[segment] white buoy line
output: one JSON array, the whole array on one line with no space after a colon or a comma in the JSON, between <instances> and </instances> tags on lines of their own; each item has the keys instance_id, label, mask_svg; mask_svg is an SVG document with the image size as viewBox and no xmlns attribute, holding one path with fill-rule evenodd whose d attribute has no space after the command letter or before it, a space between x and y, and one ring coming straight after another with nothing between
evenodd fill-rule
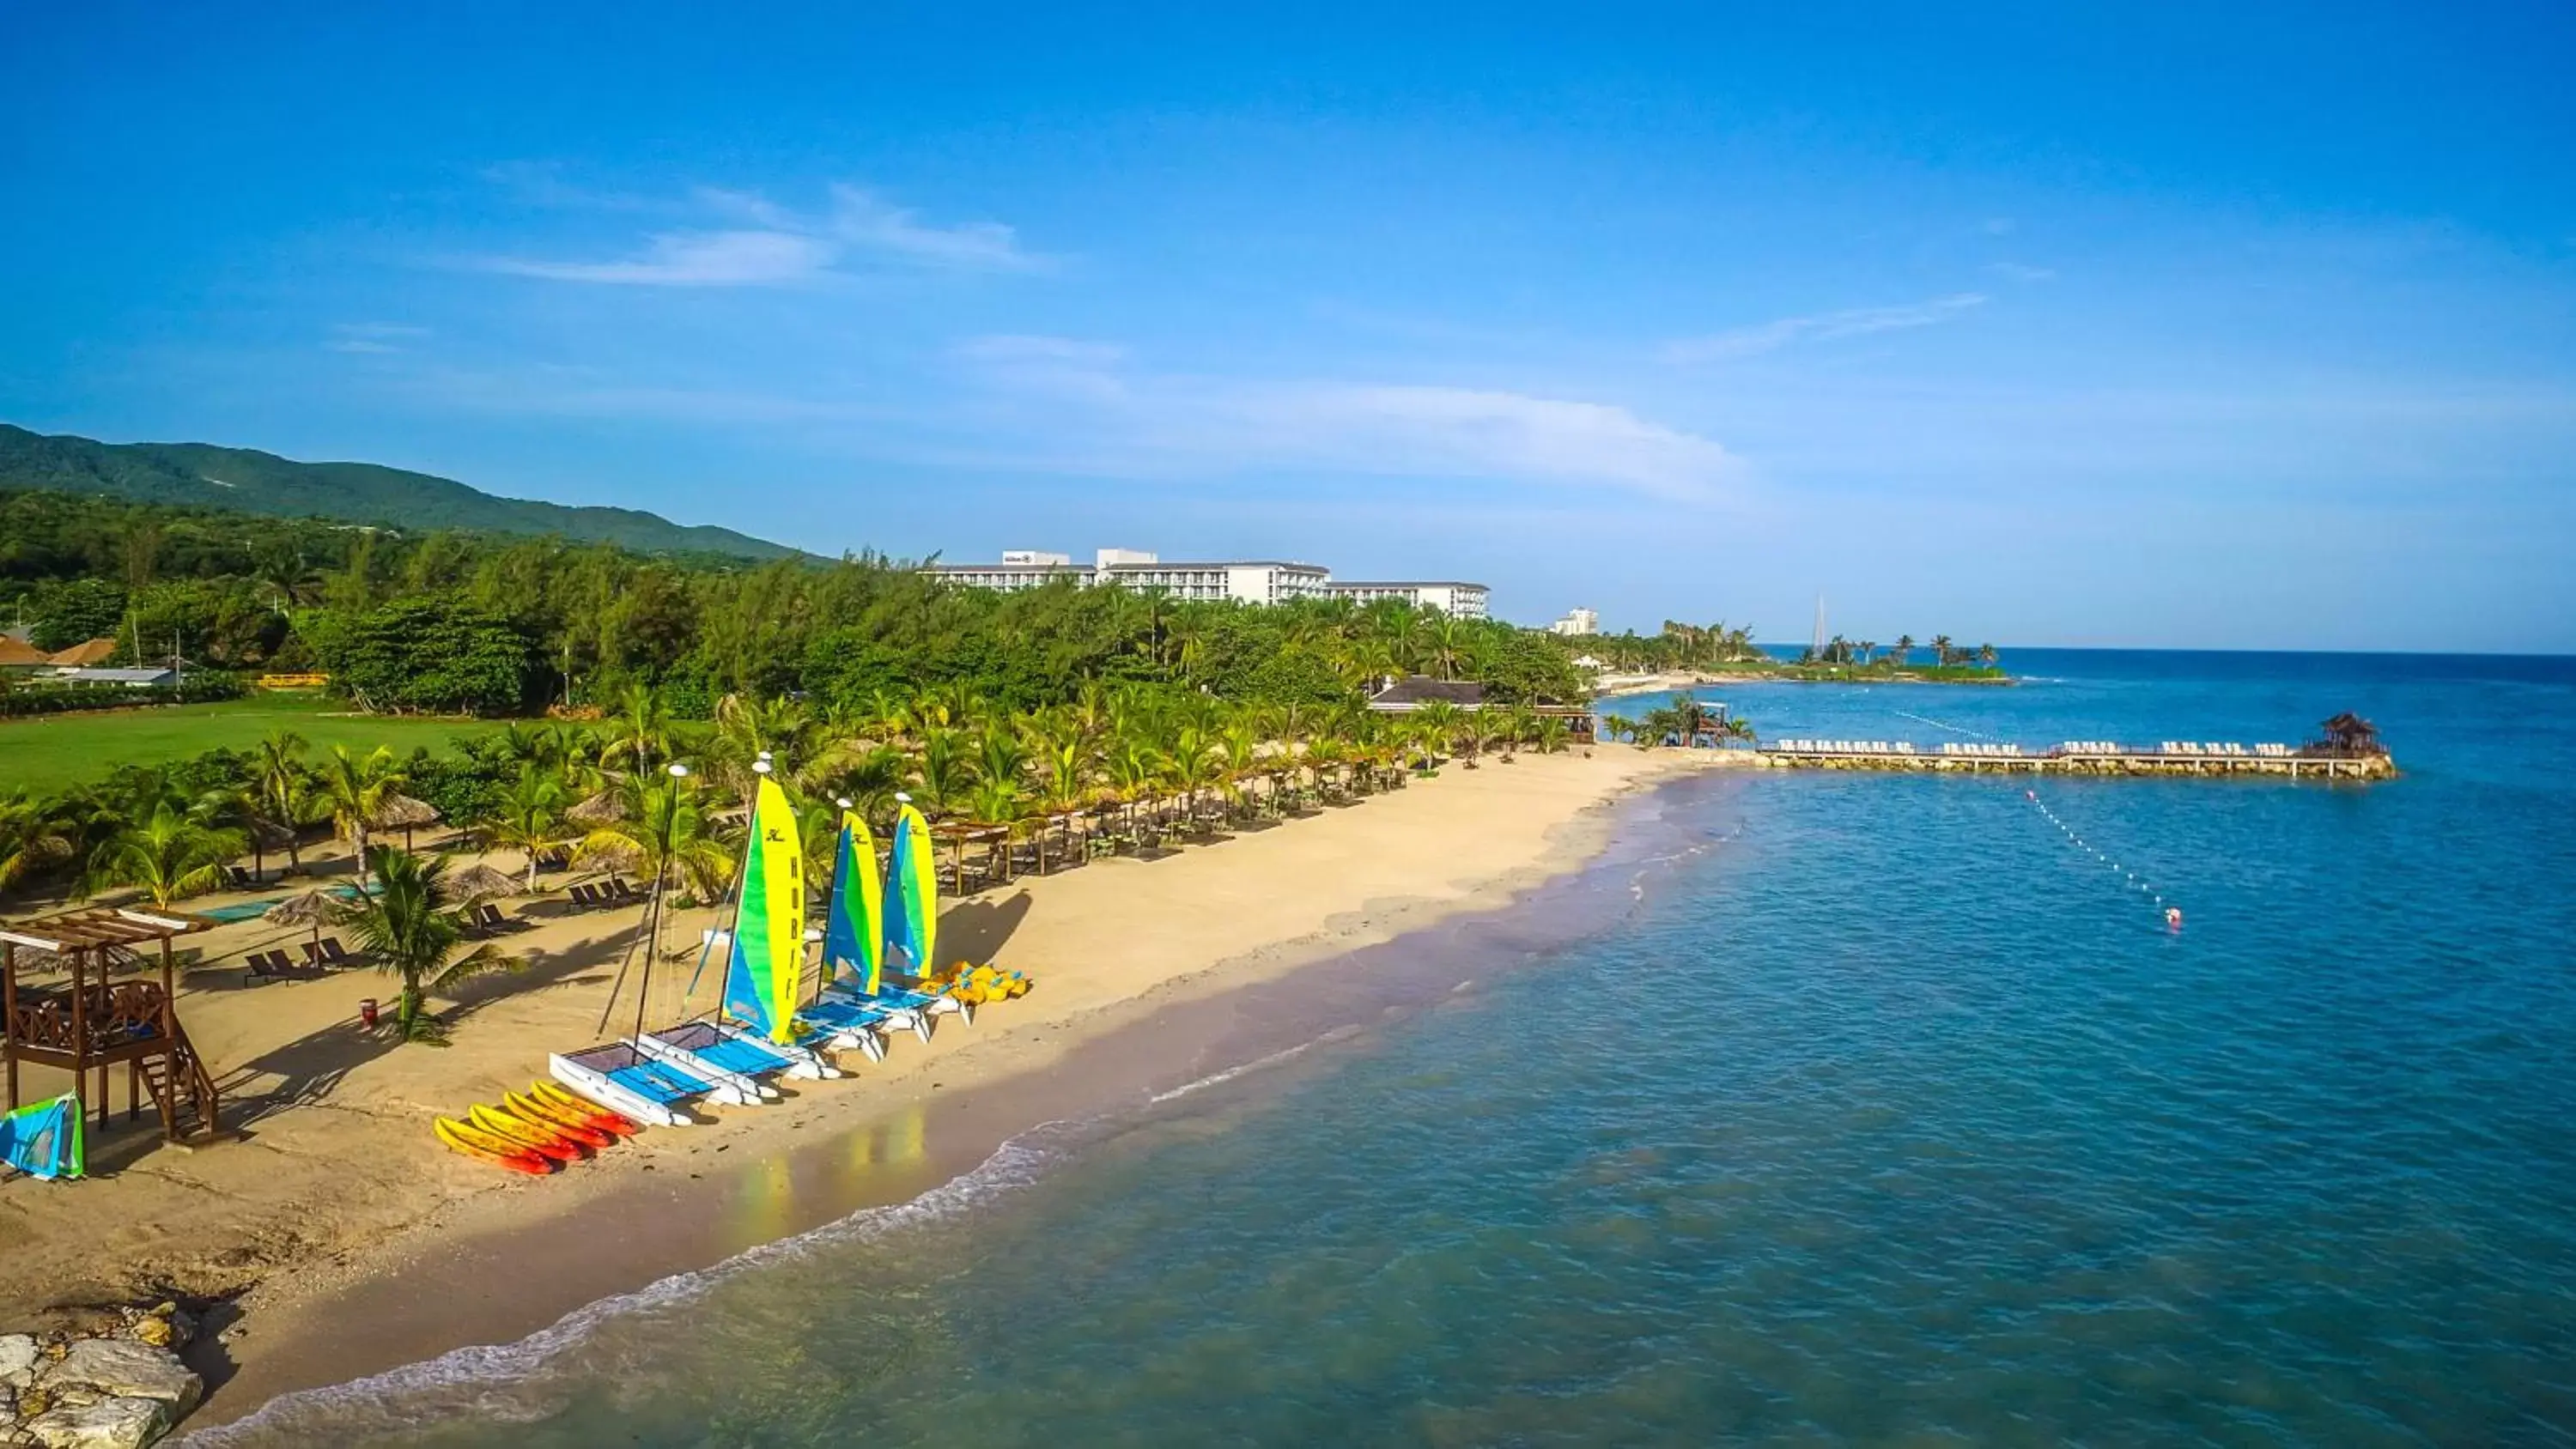
<instances>
[{"instance_id":1,"label":"white buoy line","mask_svg":"<svg viewBox=\"0 0 2576 1449\"><path fill-rule=\"evenodd\" d=\"M2161 910L2176 909L2160 891L2134 871L2125 869L2103 851L2080 836L2070 824L2054 814L2048 805L2038 797L2035 789L2025 789L2025 797L2049 823L2058 828L2071 844L2084 851L2112 872L2122 875L2125 884L2151 899L2155 907Z\"/></svg>"},{"instance_id":2,"label":"white buoy line","mask_svg":"<svg viewBox=\"0 0 2576 1449\"><path fill-rule=\"evenodd\" d=\"M1939 729L1964 736L2002 743L2001 737L1901 710L1896 710L1892 712L1901 717Z\"/></svg>"}]
</instances>

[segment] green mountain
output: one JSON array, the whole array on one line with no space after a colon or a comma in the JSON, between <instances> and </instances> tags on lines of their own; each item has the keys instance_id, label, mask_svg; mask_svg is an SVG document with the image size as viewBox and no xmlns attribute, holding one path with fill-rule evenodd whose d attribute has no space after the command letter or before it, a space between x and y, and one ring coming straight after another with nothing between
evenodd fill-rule
<instances>
[{"instance_id":1,"label":"green mountain","mask_svg":"<svg viewBox=\"0 0 2576 1449\"><path fill-rule=\"evenodd\" d=\"M370 464L341 462L303 463L252 450L197 444L106 444L73 435L51 436L0 423L0 489L42 489L114 497L137 502L215 507L281 517L318 517L417 531L444 529L555 535L586 542L606 542L640 552L698 552L764 559L792 556L793 550L720 527L678 525L649 512L612 507L578 507L498 497L449 479Z\"/></svg>"}]
</instances>

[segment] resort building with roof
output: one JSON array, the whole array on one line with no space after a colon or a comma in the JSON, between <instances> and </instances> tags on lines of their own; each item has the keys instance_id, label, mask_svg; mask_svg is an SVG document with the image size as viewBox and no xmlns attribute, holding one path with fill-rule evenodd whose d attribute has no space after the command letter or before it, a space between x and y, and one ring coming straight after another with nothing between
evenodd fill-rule
<instances>
[{"instance_id":1,"label":"resort building with roof","mask_svg":"<svg viewBox=\"0 0 2576 1449\"><path fill-rule=\"evenodd\" d=\"M1088 565L1076 563L1070 554L1037 550L1006 550L995 564L934 564L922 572L949 583L1008 592L1039 587L1064 579L1084 587L1113 583L1137 590L1159 590L1181 599L1223 600L1268 606L1303 599L1346 597L1361 603L1388 597L1465 618L1486 618L1489 591L1484 585L1459 581L1419 582L1336 582L1327 567L1285 560L1166 561L1150 551L1103 548Z\"/></svg>"}]
</instances>

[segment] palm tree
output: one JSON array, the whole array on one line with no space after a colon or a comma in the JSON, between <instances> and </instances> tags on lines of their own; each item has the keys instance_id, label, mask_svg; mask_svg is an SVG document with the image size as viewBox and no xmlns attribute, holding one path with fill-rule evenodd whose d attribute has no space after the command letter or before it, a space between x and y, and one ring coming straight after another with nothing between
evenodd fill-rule
<instances>
[{"instance_id":1,"label":"palm tree","mask_svg":"<svg viewBox=\"0 0 2576 1449\"><path fill-rule=\"evenodd\" d=\"M317 802L311 775L301 761L307 742L293 731L279 730L262 739L254 751L251 766L251 792L258 817L286 833L291 873L300 873L300 828L315 819Z\"/></svg>"},{"instance_id":2,"label":"palm tree","mask_svg":"<svg viewBox=\"0 0 2576 1449\"><path fill-rule=\"evenodd\" d=\"M1893 646L1893 657L1898 666L1906 663L1915 644L1914 638L1908 633L1902 633Z\"/></svg>"},{"instance_id":3,"label":"palm tree","mask_svg":"<svg viewBox=\"0 0 2576 1449\"><path fill-rule=\"evenodd\" d=\"M89 890L113 886L140 886L148 893L156 907L167 908L177 899L211 890L222 883L224 865L242 851L245 842L240 832L211 827L164 800L142 821L126 825L94 851L89 868Z\"/></svg>"},{"instance_id":4,"label":"palm tree","mask_svg":"<svg viewBox=\"0 0 2576 1449\"><path fill-rule=\"evenodd\" d=\"M426 995L476 975L517 968L521 963L488 943L458 955L463 929L450 911L444 884L445 863L388 847L371 847L366 863L376 888L356 902L347 922L379 969L399 977L402 983L392 1031L399 1041L436 1043L444 1040L445 1029L423 1010Z\"/></svg>"},{"instance_id":5,"label":"palm tree","mask_svg":"<svg viewBox=\"0 0 2576 1449\"><path fill-rule=\"evenodd\" d=\"M632 754L639 775L649 769L652 756L669 752L672 727L666 700L652 686L639 682L628 685L609 724L603 754Z\"/></svg>"},{"instance_id":6,"label":"palm tree","mask_svg":"<svg viewBox=\"0 0 2576 1449\"><path fill-rule=\"evenodd\" d=\"M535 894L541 855L568 839L562 812L565 790L562 779L532 762L523 765L516 781L503 792L493 813L477 825L474 832L486 849L513 849L525 853L527 893Z\"/></svg>"},{"instance_id":7,"label":"palm tree","mask_svg":"<svg viewBox=\"0 0 2576 1449\"><path fill-rule=\"evenodd\" d=\"M928 724L922 729L917 781L924 805L934 814L949 814L970 785L974 772L966 754L966 731L944 724Z\"/></svg>"},{"instance_id":8,"label":"palm tree","mask_svg":"<svg viewBox=\"0 0 2576 1449\"><path fill-rule=\"evenodd\" d=\"M1420 706L1413 714L1426 738L1432 742L1435 753L1445 753L1453 747L1459 733L1461 712L1453 702L1443 699L1435 699Z\"/></svg>"},{"instance_id":9,"label":"palm tree","mask_svg":"<svg viewBox=\"0 0 2576 1449\"><path fill-rule=\"evenodd\" d=\"M1953 661L1952 640L1945 634L1937 634L1929 641L1936 654L1936 666L1949 666Z\"/></svg>"},{"instance_id":10,"label":"palm tree","mask_svg":"<svg viewBox=\"0 0 2576 1449\"><path fill-rule=\"evenodd\" d=\"M1570 733L1570 726L1567 720L1560 716L1552 715L1538 718L1535 729L1535 740L1537 747L1542 754L1551 754L1561 752L1566 748Z\"/></svg>"},{"instance_id":11,"label":"palm tree","mask_svg":"<svg viewBox=\"0 0 2576 1449\"><path fill-rule=\"evenodd\" d=\"M1980 644L1977 650L1978 663L1987 668L1992 668L1996 666L1999 657L1995 648L1990 644Z\"/></svg>"},{"instance_id":12,"label":"palm tree","mask_svg":"<svg viewBox=\"0 0 2576 1449\"><path fill-rule=\"evenodd\" d=\"M361 863L360 883L362 890L368 885L369 826L406 781L390 749L382 745L363 757L354 756L346 746L335 745L318 770L317 785L338 833L354 842Z\"/></svg>"},{"instance_id":13,"label":"palm tree","mask_svg":"<svg viewBox=\"0 0 2576 1449\"><path fill-rule=\"evenodd\" d=\"M38 866L69 857L76 847L73 835L60 815L32 798L21 785L0 796L0 891L4 891Z\"/></svg>"},{"instance_id":14,"label":"palm tree","mask_svg":"<svg viewBox=\"0 0 2576 1449\"><path fill-rule=\"evenodd\" d=\"M703 898L714 896L732 876L735 852L718 839L694 777L659 774L645 777L627 777L617 785L620 819L593 831L578 844L576 857L637 869L655 893L672 884L684 885ZM658 954L659 912L655 912L652 950Z\"/></svg>"},{"instance_id":15,"label":"palm tree","mask_svg":"<svg viewBox=\"0 0 2576 1449\"><path fill-rule=\"evenodd\" d=\"M889 818L894 795L903 788L909 763L901 751L891 746L879 744L860 747L855 754L836 754L838 768L823 777L830 786L829 794L850 799L854 808L871 821Z\"/></svg>"}]
</instances>

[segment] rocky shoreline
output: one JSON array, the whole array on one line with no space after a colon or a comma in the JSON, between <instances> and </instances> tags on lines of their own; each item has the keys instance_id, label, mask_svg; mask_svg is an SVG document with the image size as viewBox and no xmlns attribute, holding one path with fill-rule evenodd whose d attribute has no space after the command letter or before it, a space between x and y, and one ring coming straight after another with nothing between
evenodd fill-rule
<instances>
[{"instance_id":1,"label":"rocky shoreline","mask_svg":"<svg viewBox=\"0 0 2576 1449\"><path fill-rule=\"evenodd\" d=\"M0 1334L0 1445L71 1449L138 1449L162 1438L201 1401L204 1380L178 1358L196 1333L197 1322L173 1301L152 1307L89 1310L70 1315L68 1325L44 1332Z\"/></svg>"}]
</instances>

